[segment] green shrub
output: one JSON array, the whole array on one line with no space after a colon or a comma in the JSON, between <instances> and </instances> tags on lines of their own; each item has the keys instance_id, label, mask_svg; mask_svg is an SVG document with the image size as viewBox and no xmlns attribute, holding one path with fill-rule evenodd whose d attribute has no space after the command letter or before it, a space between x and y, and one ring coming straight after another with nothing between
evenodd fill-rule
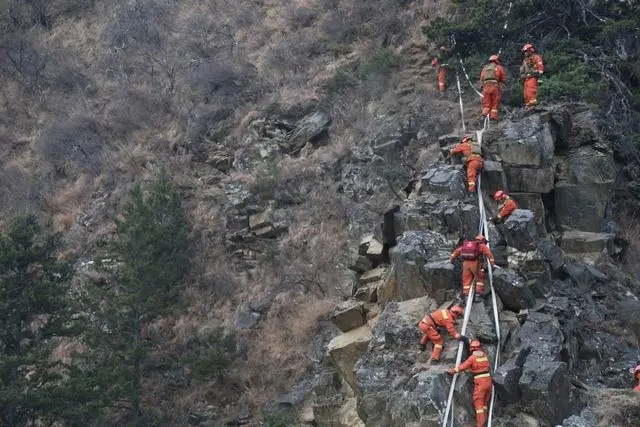
<instances>
[{"instance_id":1,"label":"green shrub","mask_svg":"<svg viewBox=\"0 0 640 427\"><path fill-rule=\"evenodd\" d=\"M263 414L263 422L266 427L291 427L295 425L293 417L289 412L282 410L278 411Z\"/></svg>"},{"instance_id":2,"label":"green shrub","mask_svg":"<svg viewBox=\"0 0 640 427\"><path fill-rule=\"evenodd\" d=\"M388 48L380 48L375 50L371 56L362 61L358 68L357 73L361 80L365 80L374 75L386 74L400 65L401 61L401 57Z\"/></svg>"}]
</instances>

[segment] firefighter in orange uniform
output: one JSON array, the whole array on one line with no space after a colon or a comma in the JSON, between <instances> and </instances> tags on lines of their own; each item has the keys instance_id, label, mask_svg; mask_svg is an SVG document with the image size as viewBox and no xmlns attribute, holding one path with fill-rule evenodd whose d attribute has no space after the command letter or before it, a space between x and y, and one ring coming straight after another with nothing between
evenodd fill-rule
<instances>
[{"instance_id":1,"label":"firefighter in orange uniform","mask_svg":"<svg viewBox=\"0 0 640 427\"><path fill-rule=\"evenodd\" d=\"M638 381L637 385L633 388L633 391L637 391L640 392L640 364L634 368L630 370L633 374L636 381L637 380Z\"/></svg>"},{"instance_id":2,"label":"firefighter in orange uniform","mask_svg":"<svg viewBox=\"0 0 640 427\"><path fill-rule=\"evenodd\" d=\"M501 88L506 82L506 73L503 66L500 63L498 55L492 55L489 59L489 63L484 66L481 72L480 78L482 85L482 116L488 116L493 120L498 120L498 115L501 97Z\"/></svg>"},{"instance_id":3,"label":"firefighter in orange uniform","mask_svg":"<svg viewBox=\"0 0 640 427\"><path fill-rule=\"evenodd\" d=\"M538 83L540 78L544 72L544 66L542 58L539 54L535 53L535 49L533 45L528 43L523 46L522 50L525 56L522 64L520 68L520 76L523 82L523 91L525 107L530 108L537 105L537 101Z\"/></svg>"},{"instance_id":4,"label":"firefighter in orange uniform","mask_svg":"<svg viewBox=\"0 0 640 427\"><path fill-rule=\"evenodd\" d=\"M501 223L518 208L517 203L505 192L501 190L497 190L493 197L495 201L500 203L498 207L498 215L495 217L489 218L490 221L496 223Z\"/></svg>"},{"instance_id":5,"label":"firefighter in orange uniform","mask_svg":"<svg viewBox=\"0 0 640 427\"><path fill-rule=\"evenodd\" d=\"M476 191L476 180L484 165L481 148L478 144L474 142L470 136L464 136L461 143L451 149L449 155L452 156L458 154L462 154L464 157L464 163L466 164L467 182L467 187L469 192L472 193Z\"/></svg>"},{"instance_id":6,"label":"firefighter in orange uniform","mask_svg":"<svg viewBox=\"0 0 640 427\"><path fill-rule=\"evenodd\" d=\"M476 290L475 301L479 302L484 292L484 281L485 277L482 259L482 255L486 256L492 266L495 266L495 260L489 248L486 244L486 238L482 235L477 235L475 239L466 241L451 254L450 261L453 264L458 256L463 259L463 270L462 274L463 294L466 297L469 293L475 277L476 283Z\"/></svg>"},{"instance_id":7,"label":"firefighter in orange uniform","mask_svg":"<svg viewBox=\"0 0 640 427\"><path fill-rule=\"evenodd\" d=\"M431 63L431 66L437 68L438 88L442 97L445 90L447 69L449 65L447 63L448 54L450 50L444 46L441 46L438 53Z\"/></svg>"},{"instance_id":8,"label":"firefighter in orange uniform","mask_svg":"<svg viewBox=\"0 0 640 427\"><path fill-rule=\"evenodd\" d=\"M488 408L492 390L492 379L490 371L490 366L488 354L477 339L473 339L470 344L471 355L460 365L449 370L450 375L470 370L474 377L473 403L476 414L476 423L477 427L485 427L488 420Z\"/></svg>"},{"instance_id":9,"label":"firefighter in orange uniform","mask_svg":"<svg viewBox=\"0 0 640 427\"><path fill-rule=\"evenodd\" d=\"M465 339L456 331L455 320L463 316L464 312L463 308L457 305L455 305L449 309L440 309L426 315L418 324L419 328L423 334L420 343L420 347L421 351L425 351L427 342L432 340L433 344L432 361L437 362L440 358L444 343L444 341L437 328L445 328L450 336L458 340Z\"/></svg>"}]
</instances>

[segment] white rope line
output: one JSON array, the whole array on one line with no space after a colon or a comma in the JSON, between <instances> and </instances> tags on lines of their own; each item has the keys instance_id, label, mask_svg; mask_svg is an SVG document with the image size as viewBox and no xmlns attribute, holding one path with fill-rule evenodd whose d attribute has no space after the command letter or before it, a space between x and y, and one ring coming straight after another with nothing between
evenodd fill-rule
<instances>
[{"instance_id":1,"label":"white rope line","mask_svg":"<svg viewBox=\"0 0 640 427\"><path fill-rule=\"evenodd\" d=\"M499 50L498 51L498 56L500 55L503 49L504 43L504 39L506 32L509 20L509 16L512 8L513 2L511 2L513 1L509 2L509 6L506 17L504 26L503 27L503 31L501 37L501 46Z\"/></svg>"},{"instance_id":2,"label":"white rope line","mask_svg":"<svg viewBox=\"0 0 640 427\"><path fill-rule=\"evenodd\" d=\"M462 127L463 131L466 132L466 127L464 117L464 111L460 83L459 74L457 70L456 71L456 78L459 101L461 115Z\"/></svg>"}]
</instances>

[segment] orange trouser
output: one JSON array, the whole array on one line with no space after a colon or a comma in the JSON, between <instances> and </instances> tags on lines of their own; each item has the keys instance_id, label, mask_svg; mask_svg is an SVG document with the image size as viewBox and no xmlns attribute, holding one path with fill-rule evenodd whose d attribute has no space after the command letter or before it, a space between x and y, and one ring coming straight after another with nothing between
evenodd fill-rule
<instances>
[{"instance_id":1,"label":"orange trouser","mask_svg":"<svg viewBox=\"0 0 640 427\"><path fill-rule=\"evenodd\" d=\"M466 296L468 295L470 290L473 283L474 277L476 280L476 285L475 292L480 295L484 294L484 269L480 260L472 261L465 260L463 262L462 283L463 281L463 295Z\"/></svg>"},{"instance_id":2,"label":"orange trouser","mask_svg":"<svg viewBox=\"0 0 640 427\"><path fill-rule=\"evenodd\" d=\"M474 379L473 403L476 413L476 421L477 427L485 427L488 420L488 407L492 389L492 380L490 376Z\"/></svg>"},{"instance_id":3,"label":"orange trouser","mask_svg":"<svg viewBox=\"0 0 640 427\"><path fill-rule=\"evenodd\" d=\"M438 70L438 85L440 93L445 91L446 73L446 68L442 67L441 66Z\"/></svg>"},{"instance_id":4,"label":"orange trouser","mask_svg":"<svg viewBox=\"0 0 640 427\"><path fill-rule=\"evenodd\" d=\"M501 92L498 83L489 82L484 84L483 88L482 109L482 115L485 116L489 115L491 119L498 120L498 113L501 97Z\"/></svg>"},{"instance_id":5,"label":"orange trouser","mask_svg":"<svg viewBox=\"0 0 640 427\"><path fill-rule=\"evenodd\" d=\"M444 341L442 337L438 332L436 326L431 323L425 323L421 321L419 324L419 328L424 334L421 341L421 344L425 344L429 341L433 341L432 361L439 361L442 350L443 349Z\"/></svg>"},{"instance_id":6,"label":"orange trouser","mask_svg":"<svg viewBox=\"0 0 640 427\"><path fill-rule=\"evenodd\" d=\"M525 106L533 106L537 104L538 80L536 77L528 77L524 79L523 90Z\"/></svg>"},{"instance_id":7,"label":"orange trouser","mask_svg":"<svg viewBox=\"0 0 640 427\"><path fill-rule=\"evenodd\" d=\"M467 162L466 166L467 170L467 176L468 192L475 192L476 188L476 179L482 168L484 164L482 158L478 157L471 159Z\"/></svg>"}]
</instances>

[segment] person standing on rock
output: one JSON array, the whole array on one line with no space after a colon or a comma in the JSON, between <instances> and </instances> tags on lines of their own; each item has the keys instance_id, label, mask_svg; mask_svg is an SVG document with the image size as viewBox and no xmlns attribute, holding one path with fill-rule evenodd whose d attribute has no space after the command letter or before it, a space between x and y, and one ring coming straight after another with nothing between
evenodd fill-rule
<instances>
[{"instance_id":1,"label":"person standing on rock","mask_svg":"<svg viewBox=\"0 0 640 427\"><path fill-rule=\"evenodd\" d=\"M472 193L476 191L476 180L481 171L484 166L481 147L468 135L463 137L461 143L452 148L449 155L450 157L457 154L462 154L464 157L464 162L466 166L467 180L467 187L469 192Z\"/></svg>"},{"instance_id":2,"label":"person standing on rock","mask_svg":"<svg viewBox=\"0 0 640 427\"><path fill-rule=\"evenodd\" d=\"M450 49L444 46L441 46L435 58L431 61L431 66L437 69L437 73L438 87L441 97L444 96L446 81L447 69L449 66L447 62L448 60Z\"/></svg>"},{"instance_id":3,"label":"person standing on rock","mask_svg":"<svg viewBox=\"0 0 640 427\"><path fill-rule=\"evenodd\" d=\"M490 364L487 351L482 347L479 340L473 339L470 344L471 355L460 365L447 371L452 375L458 373L470 370L474 377L473 403L476 414L476 423L477 427L485 427L488 420L488 406L493 385L490 370Z\"/></svg>"},{"instance_id":4,"label":"person standing on rock","mask_svg":"<svg viewBox=\"0 0 640 427\"><path fill-rule=\"evenodd\" d=\"M630 370L633 374L635 379L638 383L637 384L633 389L633 391L637 391L640 392L640 364L634 368Z\"/></svg>"},{"instance_id":5,"label":"person standing on rock","mask_svg":"<svg viewBox=\"0 0 640 427\"><path fill-rule=\"evenodd\" d=\"M525 108L529 109L536 105L537 105L537 96L539 81L544 72L544 66L542 57L536 53L533 45L528 43L523 46L522 51L524 53L525 57L520 68L520 76L523 83L523 92Z\"/></svg>"},{"instance_id":6,"label":"person standing on rock","mask_svg":"<svg viewBox=\"0 0 640 427\"><path fill-rule=\"evenodd\" d=\"M482 116L488 116L492 120L498 121L498 115L501 98L501 88L506 82L506 73L504 67L500 63L498 55L490 55L489 63L484 66L481 72L480 79L482 86Z\"/></svg>"},{"instance_id":7,"label":"person standing on rock","mask_svg":"<svg viewBox=\"0 0 640 427\"><path fill-rule=\"evenodd\" d=\"M484 255L492 266L495 266L494 256L486 244L486 239L482 234L475 236L475 240L468 240L463 242L450 256L450 261L452 265L459 256L463 261L462 283L463 285L462 292L464 297L467 298L474 280L476 281L475 296L474 298L475 302L480 302L484 291L484 284L485 276L482 257Z\"/></svg>"},{"instance_id":8,"label":"person standing on rock","mask_svg":"<svg viewBox=\"0 0 640 427\"><path fill-rule=\"evenodd\" d=\"M438 329L443 328L447 329L448 334L457 340L467 339L458 333L456 329L455 320L464 315L464 309L458 305L455 305L448 309L440 309L426 315L418 324L420 330L423 334L420 343L420 350L425 352L427 341L433 341L432 361L437 363L440 359L441 353L443 349L444 341Z\"/></svg>"},{"instance_id":9,"label":"person standing on rock","mask_svg":"<svg viewBox=\"0 0 640 427\"><path fill-rule=\"evenodd\" d=\"M496 202L499 202L498 211L498 216L489 218L490 221L496 224L504 222L508 216L510 216L518 207L517 203L505 192L501 190L495 192L493 197Z\"/></svg>"}]
</instances>

